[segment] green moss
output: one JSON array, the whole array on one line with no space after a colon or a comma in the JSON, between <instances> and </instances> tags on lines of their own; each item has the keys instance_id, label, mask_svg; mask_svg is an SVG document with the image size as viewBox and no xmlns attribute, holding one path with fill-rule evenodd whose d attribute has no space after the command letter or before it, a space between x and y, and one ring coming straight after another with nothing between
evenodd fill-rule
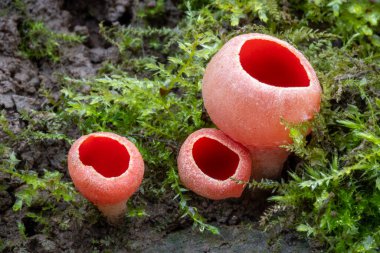
<instances>
[{"instance_id":1,"label":"green moss","mask_svg":"<svg viewBox=\"0 0 380 253\"><path fill-rule=\"evenodd\" d=\"M41 21L30 17L26 9L27 8L23 0L15 0L11 6L13 10L22 16L19 29L21 40L19 45L19 49L22 56L35 60L46 59L56 62L60 61L61 52L60 48L64 45L68 46L77 43L82 43L85 39L85 37L73 34L65 33L59 33L51 30Z\"/></svg>"},{"instance_id":2,"label":"green moss","mask_svg":"<svg viewBox=\"0 0 380 253\"><path fill-rule=\"evenodd\" d=\"M305 25L309 24L315 27L321 26L340 36L346 45L354 42L354 43L361 46L363 50L367 52L375 51L379 52L380 44L380 39L379 34L380 30L379 26L380 18L380 3L377 1L367 1L363 0L357 1L345 1L339 0L329 1L325 0L311 1L305 1L293 0L289 1L294 9L303 12L303 17L302 21Z\"/></svg>"},{"instance_id":3,"label":"green moss","mask_svg":"<svg viewBox=\"0 0 380 253\"><path fill-rule=\"evenodd\" d=\"M144 19L148 21L157 21L161 18L162 19L165 13L165 1L163 0L159 0L155 1L151 1L145 2L140 4L138 9L137 11L137 15L140 19Z\"/></svg>"},{"instance_id":4,"label":"green moss","mask_svg":"<svg viewBox=\"0 0 380 253\"><path fill-rule=\"evenodd\" d=\"M22 23L20 31L21 37L21 42L19 48L22 55L28 58L36 60L43 59L48 59L54 62L59 62L61 55L60 46L65 45L76 43L81 43L84 41L84 37L72 34L58 33L50 30L42 21L26 20Z\"/></svg>"}]
</instances>

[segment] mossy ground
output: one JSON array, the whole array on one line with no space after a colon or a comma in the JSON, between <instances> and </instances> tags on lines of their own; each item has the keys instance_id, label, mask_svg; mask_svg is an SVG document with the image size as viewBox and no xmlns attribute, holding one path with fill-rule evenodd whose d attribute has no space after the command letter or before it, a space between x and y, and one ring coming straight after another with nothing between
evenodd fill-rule
<instances>
[{"instance_id":1,"label":"mossy ground","mask_svg":"<svg viewBox=\"0 0 380 253\"><path fill-rule=\"evenodd\" d=\"M40 105L34 110L19 110L17 106L10 108L0 102L3 108L0 119L0 190L6 192L9 201L1 211L4 217L13 217L12 220L3 219L1 224L10 227L8 233L16 224L20 237L15 240L0 237L0 250L12 250L26 248L35 234L42 234L49 238L66 235L75 230L85 228L86 233L92 233L102 226L105 231L83 241L95 251L122 249L111 237L103 237L106 232L119 237L133 234L133 230L144 226L163 234L193 225L202 232L218 233L218 225L239 223L254 227L259 224L270 231L296 230L312 239L322 251L349 252L376 252L380 246L380 110L380 4L376 1L206 1L174 2L156 1L128 6L133 14L130 20L123 13L113 25L107 18L94 18L96 26L85 20L90 17L99 17L94 9L85 9L87 17L78 18L77 24L70 35L49 27L49 22L27 12L22 1L4 3L4 17L17 15L19 45L12 54L36 65L36 73L49 73L53 79L40 79L36 92L14 88L18 95L34 96ZM214 53L231 37L248 32L259 32L273 35L289 42L306 55L316 71L323 89L321 112L311 124L314 132L304 139L302 132L310 126L289 126L294 143L287 148L296 154L288 160L282 181L251 182L242 199L218 202L207 201L188 192L180 183L176 170L176 158L179 147L185 138L196 129L213 126L203 107L201 95L201 82L205 66ZM71 143L80 135L97 131L111 131L127 137L138 146L146 163L146 174L139 192L131 199L125 227L116 229L107 226L97 211L76 193L67 175L64 157ZM94 49L101 47L118 51L109 58L107 53L91 58L92 74L80 74L60 65L75 68L78 59L66 56L67 49L77 53L85 47ZM261 188L271 191L270 199L249 196L251 188ZM63 8L73 14L81 11L82 6L71 7L70 1L64 1ZM36 161L35 152L45 153L38 156L46 158L49 162ZM134 248L126 238L124 250ZM54 154L47 152L54 146Z\"/></svg>"}]
</instances>

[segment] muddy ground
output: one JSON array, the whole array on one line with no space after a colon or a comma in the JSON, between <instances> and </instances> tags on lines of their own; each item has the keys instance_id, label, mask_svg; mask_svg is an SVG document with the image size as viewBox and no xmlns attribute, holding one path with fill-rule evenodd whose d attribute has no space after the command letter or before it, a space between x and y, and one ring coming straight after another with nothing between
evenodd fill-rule
<instances>
[{"instance_id":1,"label":"muddy ground","mask_svg":"<svg viewBox=\"0 0 380 253\"><path fill-rule=\"evenodd\" d=\"M160 199L152 199L139 193L134 197L145 204L147 216L140 218L129 218L117 227L110 226L92 205L88 203L84 204L86 214L83 220L71 221L68 217L65 224L53 224L48 231L32 219L24 216L26 209L16 212L11 209L15 199L15 194L22 184L6 175L0 173L0 183L7 186L6 190L0 192L0 236L5 252L311 252L316 251L309 242L292 232L279 229L266 233L259 229L258 219L267 206L266 198L267 194L252 194L246 191L241 199L222 201L211 201L192 195L192 204L198 207L201 214L212 224L220 228L221 235L217 236L193 230L189 220L180 217L176 201L171 192ZM75 32L88 37L82 45L61 48L63 53L60 63L43 60L33 61L21 56L19 52L20 34L19 28L23 18L20 14L14 11L4 12L0 18L0 110L4 111L12 130L16 134L26 127L27 122L21 118L22 113L49 107L51 102L42 95L42 90L49 90L54 99L58 99L61 86L59 77L63 75L75 78L87 78L96 74L104 61L117 62L119 58L118 50L104 41L99 34L98 26L101 21L108 25L115 23L126 25L139 22L135 14L138 5L155 3L153 1L143 2L123 0L25 0L30 17L41 20L50 28L57 32ZM66 169L66 156L69 146L65 141L39 141L32 145L25 142L13 147L17 157L21 161L17 168L37 170L57 170L65 174L64 180L69 180ZM171 1L166 6L166 19L160 21L160 25L175 26L182 13ZM65 203L61 203L49 219L64 221L71 209ZM0 10L6 10L12 0L0 0ZM21 235L17 223L24 223L26 239ZM80 132L72 125L71 137L77 138ZM38 211L42 207L37 205L32 207L33 211ZM0 141L7 139L0 132Z\"/></svg>"}]
</instances>

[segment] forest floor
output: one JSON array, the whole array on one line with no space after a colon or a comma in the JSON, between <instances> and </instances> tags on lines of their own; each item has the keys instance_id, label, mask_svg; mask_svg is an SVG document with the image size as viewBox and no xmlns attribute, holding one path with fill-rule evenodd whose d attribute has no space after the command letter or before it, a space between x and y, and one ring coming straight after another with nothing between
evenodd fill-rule
<instances>
[{"instance_id":1,"label":"forest floor","mask_svg":"<svg viewBox=\"0 0 380 253\"><path fill-rule=\"evenodd\" d=\"M154 1L116 0L0 0L0 252L327 252L378 252L380 243L380 126L380 53L380 1L309 1L287 0L250 1L246 0L226 1L197 0L187 4L182 0ZM182 186L177 173L176 160L179 148L188 135L201 128L214 127L203 105L201 91L204 67L221 46L234 36L252 32L265 33L287 41L304 54L316 71L323 92L320 112L309 124L286 125L293 140L286 148L292 152L285 164L281 180L250 181L240 198L214 201L196 195ZM145 163L144 179L139 189L128 202L125 218L117 226L109 224L96 207L76 191L67 170L67 154L72 143L82 135L101 131L111 131L128 138L139 148ZM311 127L313 132L305 136Z\"/></svg>"}]
</instances>

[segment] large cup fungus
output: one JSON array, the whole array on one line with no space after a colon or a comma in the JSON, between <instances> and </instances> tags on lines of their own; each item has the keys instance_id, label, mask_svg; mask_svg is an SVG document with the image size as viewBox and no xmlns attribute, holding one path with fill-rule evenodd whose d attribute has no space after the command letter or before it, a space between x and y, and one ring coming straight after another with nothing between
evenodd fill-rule
<instances>
[{"instance_id":1,"label":"large cup fungus","mask_svg":"<svg viewBox=\"0 0 380 253\"><path fill-rule=\"evenodd\" d=\"M217 127L233 139L247 147L250 151L253 161L253 177L256 179L277 177L281 174L282 166L289 154L279 146L290 143L289 132L281 122L282 119L291 123L300 123L312 119L315 113L319 111L321 95L321 88L315 72L310 64L303 55L288 43L271 36L253 33L238 36L228 41L212 59L207 66L203 81L202 93L206 110Z\"/></svg>"},{"instance_id":2,"label":"large cup fungus","mask_svg":"<svg viewBox=\"0 0 380 253\"><path fill-rule=\"evenodd\" d=\"M75 141L70 150L68 156L68 166L69 172L75 186L81 194L97 206L102 213L112 222L116 222L125 212L126 208L126 202L130 197L138 188L142 182L144 171L144 163L141 155L135 145L123 137L112 133L99 132L80 137L79 139Z\"/></svg>"},{"instance_id":3,"label":"large cup fungus","mask_svg":"<svg viewBox=\"0 0 380 253\"><path fill-rule=\"evenodd\" d=\"M239 184L230 178L243 181L248 181L251 174L251 159L248 150L244 147L237 143L227 136L222 131L215 129L200 129L189 136L183 144L180 150L178 158L178 168L180 179L187 188L204 197L217 200L233 197L240 197L244 188L244 184Z\"/></svg>"}]
</instances>

